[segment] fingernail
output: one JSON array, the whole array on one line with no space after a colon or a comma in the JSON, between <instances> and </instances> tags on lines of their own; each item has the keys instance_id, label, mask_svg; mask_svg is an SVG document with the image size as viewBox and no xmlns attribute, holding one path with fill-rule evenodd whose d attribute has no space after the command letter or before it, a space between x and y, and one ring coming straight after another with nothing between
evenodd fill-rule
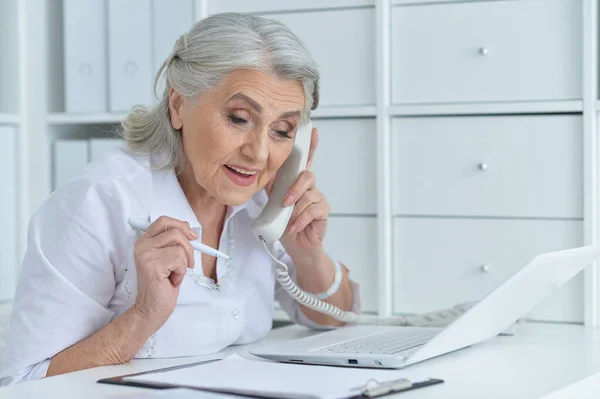
<instances>
[{"instance_id":1,"label":"fingernail","mask_svg":"<svg viewBox=\"0 0 600 399\"><path fill-rule=\"evenodd\" d=\"M199 236L198 235L195 231L190 229L189 231L190 235L194 240L198 239Z\"/></svg>"},{"instance_id":2,"label":"fingernail","mask_svg":"<svg viewBox=\"0 0 600 399\"><path fill-rule=\"evenodd\" d=\"M296 225L292 225L288 231L290 235L291 234L295 233L296 227Z\"/></svg>"},{"instance_id":3,"label":"fingernail","mask_svg":"<svg viewBox=\"0 0 600 399\"><path fill-rule=\"evenodd\" d=\"M295 199L293 195L289 194L285 197L283 205L285 206L289 206L292 205Z\"/></svg>"}]
</instances>

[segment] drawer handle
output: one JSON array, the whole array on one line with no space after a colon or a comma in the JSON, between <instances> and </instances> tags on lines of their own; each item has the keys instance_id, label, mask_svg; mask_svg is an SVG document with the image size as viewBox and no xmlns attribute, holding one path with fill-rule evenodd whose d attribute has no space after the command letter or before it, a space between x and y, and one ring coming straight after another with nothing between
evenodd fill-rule
<instances>
[{"instance_id":1,"label":"drawer handle","mask_svg":"<svg viewBox=\"0 0 600 399\"><path fill-rule=\"evenodd\" d=\"M482 171L486 171L488 169L488 165L485 163L482 162L478 164L478 169Z\"/></svg>"},{"instance_id":2,"label":"drawer handle","mask_svg":"<svg viewBox=\"0 0 600 399\"><path fill-rule=\"evenodd\" d=\"M478 51L480 55L481 55L485 56L489 54L489 49L485 47L480 47Z\"/></svg>"},{"instance_id":3,"label":"drawer handle","mask_svg":"<svg viewBox=\"0 0 600 399\"><path fill-rule=\"evenodd\" d=\"M479 269L481 273L488 273L491 269L489 265L488 264L484 264L480 266Z\"/></svg>"}]
</instances>

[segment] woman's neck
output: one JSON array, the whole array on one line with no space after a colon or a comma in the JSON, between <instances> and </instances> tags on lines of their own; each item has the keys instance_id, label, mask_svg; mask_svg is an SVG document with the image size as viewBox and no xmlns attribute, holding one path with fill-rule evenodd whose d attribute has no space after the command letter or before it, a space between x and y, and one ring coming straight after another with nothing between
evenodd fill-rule
<instances>
[{"instance_id":1,"label":"woman's neck","mask_svg":"<svg viewBox=\"0 0 600 399\"><path fill-rule=\"evenodd\" d=\"M181 187L193 211L201 225L206 228L213 228L222 229L227 210L227 206L218 201L215 197L211 196L206 190L197 183L193 171L189 166L178 178Z\"/></svg>"}]
</instances>

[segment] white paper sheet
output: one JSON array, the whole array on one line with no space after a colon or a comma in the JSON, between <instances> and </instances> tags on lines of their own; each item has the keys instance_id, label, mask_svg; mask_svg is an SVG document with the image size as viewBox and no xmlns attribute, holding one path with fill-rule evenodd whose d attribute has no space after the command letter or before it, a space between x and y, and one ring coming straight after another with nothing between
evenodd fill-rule
<instances>
[{"instance_id":1,"label":"white paper sheet","mask_svg":"<svg viewBox=\"0 0 600 399\"><path fill-rule=\"evenodd\" d=\"M124 395L110 396L109 399L156 399L160 398L179 399L235 399L252 398L250 397L242 396L222 393L218 393L182 388L178 388L174 389L164 389L132 395Z\"/></svg>"},{"instance_id":2,"label":"white paper sheet","mask_svg":"<svg viewBox=\"0 0 600 399\"><path fill-rule=\"evenodd\" d=\"M394 370L380 370L339 367L288 364L273 362L246 360L235 354L223 360L171 371L128 377L127 380L141 382L173 384L179 386L214 389L235 393L273 397L329 399L347 398L360 394L366 384L371 378L381 382L403 379L408 379L414 383L428 380L429 378L416 375L410 372Z\"/></svg>"}]
</instances>

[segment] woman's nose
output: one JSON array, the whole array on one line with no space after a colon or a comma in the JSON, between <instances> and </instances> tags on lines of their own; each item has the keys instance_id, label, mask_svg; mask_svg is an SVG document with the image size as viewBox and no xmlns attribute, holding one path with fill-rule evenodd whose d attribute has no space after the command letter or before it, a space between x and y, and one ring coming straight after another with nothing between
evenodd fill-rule
<instances>
[{"instance_id":1,"label":"woman's nose","mask_svg":"<svg viewBox=\"0 0 600 399\"><path fill-rule=\"evenodd\" d=\"M266 130L262 131L257 130L248 136L248 140L245 144L242 149L242 153L256 162L260 162L265 161L268 157L268 131Z\"/></svg>"}]
</instances>

